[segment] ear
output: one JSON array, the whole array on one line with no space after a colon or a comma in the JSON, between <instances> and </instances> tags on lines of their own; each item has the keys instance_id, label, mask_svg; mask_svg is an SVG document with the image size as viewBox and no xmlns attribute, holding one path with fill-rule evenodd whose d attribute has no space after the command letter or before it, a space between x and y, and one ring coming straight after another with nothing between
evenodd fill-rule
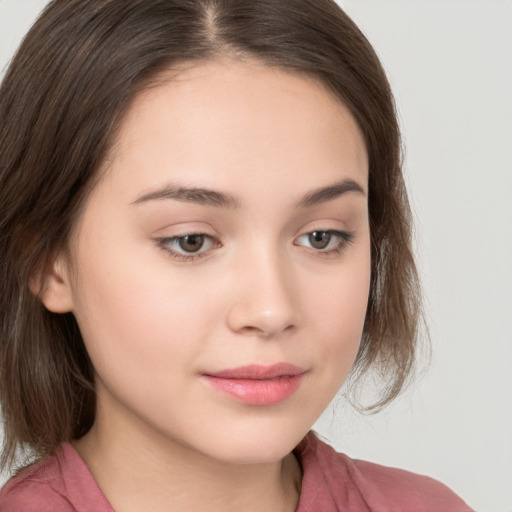
<instances>
[{"instance_id":1,"label":"ear","mask_svg":"<svg viewBox=\"0 0 512 512\"><path fill-rule=\"evenodd\" d=\"M73 310L73 296L70 277L69 266L64 255L60 255L49 263L44 272L40 272L29 280L29 286L33 294L39 297L46 308L50 311L56 313L67 313Z\"/></svg>"}]
</instances>

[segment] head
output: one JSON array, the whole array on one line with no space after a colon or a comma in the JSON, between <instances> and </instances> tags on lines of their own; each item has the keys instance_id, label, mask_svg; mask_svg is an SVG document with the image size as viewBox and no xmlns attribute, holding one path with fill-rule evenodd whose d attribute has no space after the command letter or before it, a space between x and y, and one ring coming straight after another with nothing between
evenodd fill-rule
<instances>
[{"instance_id":1,"label":"head","mask_svg":"<svg viewBox=\"0 0 512 512\"><path fill-rule=\"evenodd\" d=\"M412 368L419 307L417 278L410 247L410 214L400 166L400 139L392 96L384 73L370 45L350 19L331 0L257 1L186 0L51 1L23 42L4 79L0 95L0 198L2 209L0 224L2 288L0 299L0 389L6 439L4 462L11 460L17 447L29 447L39 455L51 453L64 441L78 438L87 433L95 421L98 355L88 340L94 338L76 303L81 297L68 291L85 289L85 252L92 242L102 246L94 228L94 206L113 202L103 195L108 183L136 183L133 194L163 179L155 174L151 183L123 174L122 158L129 158L131 145L152 127L146 116L152 110L155 116L172 92L187 104L178 83L198 82L195 99L217 89L220 102L224 83L231 81L240 91L261 79L261 101L275 101L282 82L300 97L312 94L312 105L328 104L351 133L361 169L368 231L368 280L359 280L364 304L356 349L350 357L351 377L354 381L373 369L382 377L382 392L373 406L382 407L399 394ZM230 265L222 282L232 285L209 296L209 304L241 285L239 279L229 280ZM282 190L302 177L288 171L274 174ZM206 178L180 176L182 185L202 186ZM300 323L291 307L284 331ZM242 187L231 194L247 205ZM245 334L261 328L242 321ZM162 233L161 240L183 235L177 232ZM237 317L231 310L232 331L237 331ZM227 174L225 188L229 188L234 175ZM340 369L340 384L349 369ZM60 279L62 294L52 285ZM293 104L282 110L291 116ZM265 183L259 174L254 185ZM339 296L330 289L326 298ZM291 120L282 127L288 134ZM240 96L239 107L247 99Z\"/></svg>"}]
</instances>

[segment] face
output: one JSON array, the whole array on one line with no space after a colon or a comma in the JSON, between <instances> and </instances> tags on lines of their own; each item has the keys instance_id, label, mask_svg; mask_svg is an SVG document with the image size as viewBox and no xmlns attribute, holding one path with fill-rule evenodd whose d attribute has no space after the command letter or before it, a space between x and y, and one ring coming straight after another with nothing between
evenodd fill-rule
<instances>
[{"instance_id":1,"label":"face","mask_svg":"<svg viewBox=\"0 0 512 512\"><path fill-rule=\"evenodd\" d=\"M367 303L370 274L370 249L367 207L367 159L363 139L347 109L314 80L252 63L221 62L185 67L136 97L122 124L115 149L106 163L101 179L87 200L71 244L74 274L67 270L68 297L95 369L98 398L96 429L130 431L130 435L155 439L225 461L240 463L276 460L292 450L329 403L351 369L360 342Z\"/></svg>"}]
</instances>

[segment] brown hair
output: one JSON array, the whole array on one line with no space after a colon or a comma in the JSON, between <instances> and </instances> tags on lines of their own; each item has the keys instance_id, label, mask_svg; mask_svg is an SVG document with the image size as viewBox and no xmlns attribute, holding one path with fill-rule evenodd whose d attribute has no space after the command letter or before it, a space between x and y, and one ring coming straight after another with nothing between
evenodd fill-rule
<instances>
[{"instance_id":1,"label":"brown hair","mask_svg":"<svg viewBox=\"0 0 512 512\"><path fill-rule=\"evenodd\" d=\"M410 211L401 172L400 137L392 95L386 76L369 42L333 0L55 0L49 4L25 38L9 68L0 91L0 397L5 427L3 464L11 464L18 449L27 449L38 458L53 453L63 441L83 436L94 422L94 373L73 314L50 314L27 286L34 273L43 273L54 253L66 248L72 229L129 102L155 75L182 62L212 59L227 54L236 58L254 58L269 66L277 66L316 77L348 107L363 133L369 158L369 210L372 246L372 281L364 334L352 376L359 377L375 366L383 377L382 392L373 407L382 407L399 394L413 366L420 308L418 280L411 251Z\"/></svg>"}]
</instances>

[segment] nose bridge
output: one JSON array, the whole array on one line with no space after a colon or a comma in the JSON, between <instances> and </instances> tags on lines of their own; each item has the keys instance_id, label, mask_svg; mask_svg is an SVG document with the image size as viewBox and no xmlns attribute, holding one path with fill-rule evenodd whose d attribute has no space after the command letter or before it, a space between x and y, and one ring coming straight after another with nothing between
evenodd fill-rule
<instances>
[{"instance_id":1,"label":"nose bridge","mask_svg":"<svg viewBox=\"0 0 512 512\"><path fill-rule=\"evenodd\" d=\"M266 243L246 251L237 266L235 287L236 291L229 315L230 327L234 330L245 333L269 337L291 328L295 325L297 320L296 299L294 292L292 268L287 260L285 250L277 245Z\"/></svg>"}]
</instances>

